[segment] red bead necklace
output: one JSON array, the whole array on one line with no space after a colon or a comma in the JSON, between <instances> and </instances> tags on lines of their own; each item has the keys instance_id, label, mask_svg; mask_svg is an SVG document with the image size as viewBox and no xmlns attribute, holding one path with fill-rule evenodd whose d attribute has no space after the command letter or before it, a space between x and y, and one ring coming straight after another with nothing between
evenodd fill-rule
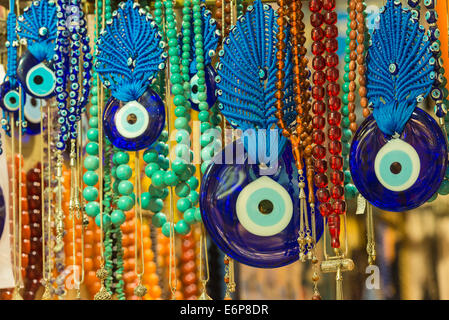
<instances>
[{"instance_id":1,"label":"red bead necklace","mask_svg":"<svg viewBox=\"0 0 449 320\"><path fill-rule=\"evenodd\" d=\"M313 150L314 164L316 174L314 178L315 184L318 188L317 193L317 198L320 203L320 213L327 218L331 240L332 248L340 248L340 215L346 212L346 204L344 200L344 182L343 165L340 124L341 120L341 101L339 97L340 87L338 83L339 73L337 68L339 60L337 53L338 47L337 37L339 32L336 26L337 16L335 9L335 0L310 0L309 7L312 13L310 19L313 29L311 34L313 39L312 52L314 56L312 64L314 70L313 79L312 96L314 100L312 107L314 113L313 124L313 141L316 145ZM327 136L328 140L329 162L331 169L330 178L333 186L329 189L327 174L326 149L323 145L326 139L324 129L326 122L324 115L326 111L326 104L328 109L327 120L328 129ZM327 93L326 103L324 100Z\"/></svg>"}]
</instances>

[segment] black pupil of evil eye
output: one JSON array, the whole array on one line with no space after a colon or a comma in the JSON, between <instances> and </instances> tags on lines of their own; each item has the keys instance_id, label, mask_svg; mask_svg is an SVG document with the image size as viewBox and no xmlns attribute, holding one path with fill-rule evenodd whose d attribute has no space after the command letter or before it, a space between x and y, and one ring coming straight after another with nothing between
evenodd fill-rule
<instances>
[{"instance_id":1,"label":"black pupil of evil eye","mask_svg":"<svg viewBox=\"0 0 449 320\"><path fill-rule=\"evenodd\" d=\"M133 123L134 125L137 121L137 116L134 114L132 113L128 115L127 118L127 122L132 125Z\"/></svg>"},{"instance_id":2,"label":"black pupil of evil eye","mask_svg":"<svg viewBox=\"0 0 449 320\"><path fill-rule=\"evenodd\" d=\"M260 202L258 206L259 211L263 214L270 214L273 210L273 204L270 200L266 200L266 199Z\"/></svg>"},{"instance_id":3,"label":"black pupil of evil eye","mask_svg":"<svg viewBox=\"0 0 449 320\"><path fill-rule=\"evenodd\" d=\"M401 172L402 168L401 164L398 162L393 162L390 166L390 171L394 174L399 174Z\"/></svg>"},{"instance_id":4,"label":"black pupil of evil eye","mask_svg":"<svg viewBox=\"0 0 449 320\"><path fill-rule=\"evenodd\" d=\"M43 77L39 75L38 75L34 77L34 83L39 85L43 83Z\"/></svg>"}]
</instances>

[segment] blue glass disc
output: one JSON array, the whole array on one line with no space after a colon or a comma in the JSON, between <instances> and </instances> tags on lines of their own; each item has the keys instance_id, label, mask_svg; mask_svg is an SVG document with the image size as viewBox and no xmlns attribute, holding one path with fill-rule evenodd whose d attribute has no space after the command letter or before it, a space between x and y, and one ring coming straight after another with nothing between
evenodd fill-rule
<instances>
[{"instance_id":1,"label":"blue glass disc","mask_svg":"<svg viewBox=\"0 0 449 320\"><path fill-rule=\"evenodd\" d=\"M215 103L217 98L215 91L216 87L215 78L217 74L214 68L210 64L205 67L205 75L207 99L206 101L210 109ZM189 101L191 102L192 109L199 111L199 107L198 106L199 102L198 97L198 76L194 75L191 75L191 79L190 83L191 89L191 96Z\"/></svg>"},{"instance_id":2,"label":"blue glass disc","mask_svg":"<svg viewBox=\"0 0 449 320\"><path fill-rule=\"evenodd\" d=\"M416 107L405 127L397 142L397 146L381 154L380 150L393 140L392 137L384 135L378 127L372 115L365 120L356 132L351 146L349 164L354 184L362 195L373 205L383 210L400 212L418 207L432 197L439 187L445 174L447 163L447 148L442 131L434 119L424 111ZM375 167L376 157L379 159L377 173ZM417 153L418 160L414 159Z\"/></svg>"},{"instance_id":3,"label":"blue glass disc","mask_svg":"<svg viewBox=\"0 0 449 320\"><path fill-rule=\"evenodd\" d=\"M19 59L17 67L17 77L25 91L30 95L34 97L44 99L49 98L55 95L56 79L54 68L53 61L40 61L33 56L30 51L26 51L24 55Z\"/></svg>"},{"instance_id":4,"label":"blue glass disc","mask_svg":"<svg viewBox=\"0 0 449 320\"><path fill-rule=\"evenodd\" d=\"M274 174L263 176L258 165L254 164L248 164L248 157L246 151L240 157L236 156L237 150L244 150L242 142L239 140L225 147L221 155L223 161L219 162L217 156L204 174L201 186L200 207L204 225L210 236L220 249L234 259L244 264L256 267L267 268L274 268L284 266L298 260L299 248L297 240L300 227L298 176L290 145L288 144L279 160ZM285 190L293 206L293 213L286 227L275 234L267 236L257 235L249 228L247 222L243 223L239 218L238 214L243 206L247 210L248 216L244 218L252 223L252 227L263 230L279 222L282 218L284 205L280 206L281 210L276 210L276 202L279 197L278 192L270 184L271 178L281 188ZM269 179L257 190L250 190L248 201L240 202L239 196L247 190L248 186L263 177ZM265 197L273 201L274 206L271 212L265 217L252 209L262 204ZM323 230L323 220L317 209L315 213L317 240L321 237ZM310 208L308 205L308 219L311 224ZM238 200L241 206L237 207ZM255 225L254 220L259 226Z\"/></svg>"},{"instance_id":5,"label":"blue glass disc","mask_svg":"<svg viewBox=\"0 0 449 320\"><path fill-rule=\"evenodd\" d=\"M20 105L19 87L17 83L16 88L11 88L11 85L9 81L6 81L1 84L0 89L0 108L5 111L8 112L18 113L18 112ZM22 95L22 102L24 99L24 95Z\"/></svg>"},{"instance_id":6,"label":"blue glass disc","mask_svg":"<svg viewBox=\"0 0 449 320\"><path fill-rule=\"evenodd\" d=\"M163 130L165 123L165 109L162 101L155 91L148 88L140 98L134 101L126 102L121 101L113 97L110 98L103 114L104 130L106 135L113 145L118 148L130 151L142 150L152 145L157 139Z\"/></svg>"}]
</instances>

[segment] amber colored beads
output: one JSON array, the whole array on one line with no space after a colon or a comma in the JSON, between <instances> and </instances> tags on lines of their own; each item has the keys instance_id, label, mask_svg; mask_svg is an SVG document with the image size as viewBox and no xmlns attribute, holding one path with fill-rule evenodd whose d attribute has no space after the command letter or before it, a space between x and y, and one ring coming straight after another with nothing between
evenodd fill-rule
<instances>
[{"instance_id":1,"label":"amber colored beads","mask_svg":"<svg viewBox=\"0 0 449 320\"><path fill-rule=\"evenodd\" d=\"M182 242L181 246L182 250L181 258L180 267L181 278L183 286L183 295L185 300L196 300L198 296L199 292L198 287L198 282L196 260L196 256L195 252L196 242L191 232L182 238L181 242Z\"/></svg>"}]
</instances>

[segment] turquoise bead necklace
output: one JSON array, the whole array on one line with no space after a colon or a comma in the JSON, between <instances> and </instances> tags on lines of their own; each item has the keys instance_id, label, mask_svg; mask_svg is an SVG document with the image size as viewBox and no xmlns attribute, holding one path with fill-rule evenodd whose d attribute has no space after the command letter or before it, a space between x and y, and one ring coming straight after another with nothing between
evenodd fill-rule
<instances>
[{"instance_id":1,"label":"turquoise bead necklace","mask_svg":"<svg viewBox=\"0 0 449 320\"><path fill-rule=\"evenodd\" d=\"M102 265L97 274L98 278L102 281L102 286L99 292L96 294L95 299L111 299L112 290L111 289L114 281L112 273L113 265L112 249L113 243L111 231L109 227L111 224L110 212L111 192L111 164L110 160L111 152L111 144L107 139L103 139L101 132L102 128L99 124L101 115L99 109L99 104L104 104L107 98L107 94L100 95L101 88L98 75L94 67L92 95L91 101L89 124L87 135L88 142L86 146L86 152L88 155L84 160L84 167L87 170L83 176L83 180L86 185L83 191L83 196L86 201L85 210L87 215L94 218L95 223L103 230L102 239L102 245L104 249L102 253ZM96 0L96 27L94 33L96 40L105 20L112 17L110 0ZM119 299L124 297L122 284L121 289L122 295L120 295L120 285L117 291L119 294ZM99 191L95 186L99 181L102 185ZM99 169L105 171L100 173L100 178L96 171ZM102 163L105 157L104 168ZM120 235L115 237L120 239ZM103 142L105 146L103 151ZM100 197L100 201L96 200ZM121 246L117 249L121 250Z\"/></svg>"},{"instance_id":2,"label":"turquoise bead necklace","mask_svg":"<svg viewBox=\"0 0 449 320\"><path fill-rule=\"evenodd\" d=\"M169 238L171 227L179 234L186 234L190 232L190 223L196 223L194 206L198 203L198 194L194 189L199 185L198 180L194 175L196 167L189 162L193 160L193 154L189 147L191 130L189 126L190 116L190 106L188 100L190 89L189 83L190 79L188 71L190 63L190 2L185 0L183 10L183 34L182 63L179 54L179 46L177 38L175 15L172 2L166 1L163 5L162 1L155 1L155 20L161 28L163 17L163 10L165 5L165 31L167 38L170 61L172 92L174 96L173 102L175 106L174 112L176 117L174 125L177 130L176 137L177 144L174 151L176 156L169 171L169 161L165 158L169 151L165 143L168 139L168 133L161 135L161 139L144 153L144 160L147 164L145 170L146 175L151 178L152 183L149 189L149 203L148 208L155 213L151 222L157 227L162 227L162 233ZM172 187L179 198L176 205L177 209L184 214L184 219L180 219L175 225L167 220L166 215L162 213L163 205L162 198L166 198L169 192L167 187ZM199 16L195 14L195 4L194 7L194 25ZM199 89L205 91L205 79ZM202 35L201 23L196 30ZM202 41L198 41L198 47L202 46ZM199 209L196 217L200 218ZM201 84L201 74L199 74L200 80ZM199 50L197 53L202 54ZM199 18L201 19L201 12Z\"/></svg>"}]
</instances>

